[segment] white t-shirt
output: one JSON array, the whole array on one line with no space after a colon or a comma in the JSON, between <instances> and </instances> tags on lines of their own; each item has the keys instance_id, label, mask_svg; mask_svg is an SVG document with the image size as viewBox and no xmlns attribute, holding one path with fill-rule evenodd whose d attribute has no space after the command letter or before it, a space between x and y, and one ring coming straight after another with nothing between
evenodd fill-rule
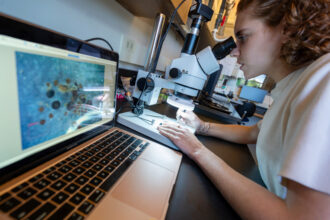
<instances>
[{"instance_id":1,"label":"white t-shirt","mask_svg":"<svg viewBox=\"0 0 330 220\"><path fill-rule=\"evenodd\" d=\"M262 178L269 190L281 198L285 198L287 189L282 181L282 177L292 180L315 190L325 193L330 194L330 54L328 53L312 63L308 66L300 69L290 74L277 83L271 94L274 100L273 104L268 110L265 115L260 128L260 132L257 141L256 152L259 167Z\"/></svg>"}]
</instances>

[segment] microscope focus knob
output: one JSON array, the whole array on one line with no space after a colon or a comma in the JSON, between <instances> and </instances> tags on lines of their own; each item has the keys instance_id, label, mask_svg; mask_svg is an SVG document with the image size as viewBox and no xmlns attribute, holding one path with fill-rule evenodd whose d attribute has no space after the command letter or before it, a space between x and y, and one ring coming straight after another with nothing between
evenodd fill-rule
<instances>
[{"instance_id":1,"label":"microscope focus knob","mask_svg":"<svg viewBox=\"0 0 330 220\"><path fill-rule=\"evenodd\" d=\"M155 85L154 80L152 78L148 77L147 79L143 77L143 78L138 79L137 84L138 89L141 91L145 90L143 91L146 93L150 92L154 89Z\"/></svg>"},{"instance_id":2,"label":"microscope focus knob","mask_svg":"<svg viewBox=\"0 0 330 220\"><path fill-rule=\"evenodd\" d=\"M169 74L171 77L172 78L180 78L182 74L182 72L177 68L172 68L169 73Z\"/></svg>"}]
</instances>

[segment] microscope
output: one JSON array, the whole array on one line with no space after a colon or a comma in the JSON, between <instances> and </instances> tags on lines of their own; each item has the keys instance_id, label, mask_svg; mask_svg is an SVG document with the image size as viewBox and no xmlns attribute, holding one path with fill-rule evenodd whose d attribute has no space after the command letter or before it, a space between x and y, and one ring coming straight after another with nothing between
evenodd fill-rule
<instances>
[{"instance_id":1,"label":"microscope","mask_svg":"<svg viewBox=\"0 0 330 220\"><path fill-rule=\"evenodd\" d=\"M143 103L150 106L156 104L160 93L163 88L173 90L174 94L166 99L168 103L178 108L182 108L188 110L194 110L194 106L193 99L198 96L199 92L204 88L205 83L208 79L210 74L217 72L220 68L218 61L228 55L236 46L232 36L224 41L217 44L212 48L209 46L202 50L196 53L197 45L201 28L204 23L210 21L213 14L213 10L199 1L191 7L188 15L192 20L190 31L187 35L179 58L173 60L170 65L166 67L165 78L161 75L143 70L139 70L136 80L133 96L137 99L137 103L133 107L132 112L119 113L117 121L141 133L159 141L172 148L177 149L177 147L167 138L159 134L157 128L160 123L166 122L177 123L175 119L172 119L147 109L143 109ZM190 131L194 133L194 128L187 127Z\"/></svg>"},{"instance_id":2,"label":"microscope","mask_svg":"<svg viewBox=\"0 0 330 220\"><path fill-rule=\"evenodd\" d=\"M198 3L191 7L188 15L192 20L190 31L187 35L179 58L173 60L169 66L166 69L164 79L160 74L152 73L139 69L133 93L133 97L140 99L148 105L152 105L156 104L162 88L173 90L174 94L168 98L167 102L173 106L185 108L192 111L194 107L193 98L198 96L199 91L203 89L209 75L219 70L220 68L218 61L228 55L236 46L236 45L232 37L231 37L224 41L217 44L212 48L209 46L197 53L196 52L197 45L201 28L204 23L210 21L214 11L206 5Z\"/></svg>"}]
</instances>

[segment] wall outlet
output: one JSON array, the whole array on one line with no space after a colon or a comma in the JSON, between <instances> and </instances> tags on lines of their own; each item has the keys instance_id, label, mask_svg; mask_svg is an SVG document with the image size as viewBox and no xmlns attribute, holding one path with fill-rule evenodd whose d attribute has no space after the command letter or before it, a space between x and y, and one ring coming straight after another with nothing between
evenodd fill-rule
<instances>
[{"instance_id":1,"label":"wall outlet","mask_svg":"<svg viewBox=\"0 0 330 220\"><path fill-rule=\"evenodd\" d=\"M119 53L119 57L120 61L126 62L132 64L138 65L143 67L145 64L148 51L148 46L140 43L131 38L127 37L126 35L122 35L121 40ZM170 64L172 59L162 54L159 58L157 68L158 70L165 71L166 66Z\"/></svg>"},{"instance_id":2,"label":"wall outlet","mask_svg":"<svg viewBox=\"0 0 330 220\"><path fill-rule=\"evenodd\" d=\"M125 36L122 36L120 50L120 55L119 53L120 60L125 61L130 63L134 63L136 62L135 57L136 52L137 48L136 49L137 45L136 41Z\"/></svg>"},{"instance_id":3,"label":"wall outlet","mask_svg":"<svg viewBox=\"0 0 330 220\"><path fill-rule=\"evenodd\" d=\"M147 50L147 46L143 45L140 43L131 38L127 37L126 35L122 35L121 40L119 55L120 62L121 61L141 66L144 66L146 58Z\"/></svg>"},{"instance_id":4,"label":"wall outlet","mask_svg":"<svg viewBox=\"0 0 330 220\"><path fill-rule=\"evenodd\" d=\"M130 39L125 37L124 40L123 44L124 48L128 53L133 54L135 50L136 47L135 42L134 40Z\"/></svg>"}]
</instances>

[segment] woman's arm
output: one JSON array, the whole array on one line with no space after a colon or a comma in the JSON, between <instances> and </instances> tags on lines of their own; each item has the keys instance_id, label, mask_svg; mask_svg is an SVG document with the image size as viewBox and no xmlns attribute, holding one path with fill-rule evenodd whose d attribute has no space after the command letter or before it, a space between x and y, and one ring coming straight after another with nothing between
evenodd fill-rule
<instances>
[{"instance_id":1,"label":"woman's arm","mask_svg":"<svg viewBox=\"0 0 330 220\"><path fill-rule=\"evenodd\" d=\"M210 151L191 133L186 129L166 125L159 128L160 133L171 139L179 148L197 163L239 215L245 219L330 219L330 196L326 194L313 190L291 180L287 180L287 197L284 201L261 186L240 174L230 167L225 162Z\"/></svg>"},{"instance_id":2,"label":"woman's arm","mask_svg":"<svg viewBox=\"0 0 330 220\"><path fill-rule=\"evenodd\" d=\"M207 135L216 137L229 141L236 143L243 144L254 144L256 143L259 132L259 128L256 124L252 126L232 125L224 124L220 124L210 123Z\"/></svg>"},{"instance_id":3,"label":"woman's arm","mask_svg":"<svg viewBox=\"0 0 330 220\"><path fill-rule=\"evenodd\" d=\"M206 122L200 119L196 114L190 111L177 110L177 118L179 122L183 123L192 127L196 129L196 133L205 135L212 136L219 138L236 143L245 144L252 144L256 143L257 137L258 137L259 129L257 125L251 126L231 125L225 124L219 124Z\"/></svg>"},{"instance_id":4,"label":"woman's arm","mask_svg":"<svg viewBox=\"0 0 330 220\"><path fill-rule=\"evenodd\" d=\"M326 219L330 219L330 213L329 209L330 205L330 196L306 187L296 182L287 179L287 198L283 200L259 185L235 171L222 160L207 149L205 149L194 155L194 159L196 162L215 185L221 193L243 219Z\"/></svg>"}]
</instances>

